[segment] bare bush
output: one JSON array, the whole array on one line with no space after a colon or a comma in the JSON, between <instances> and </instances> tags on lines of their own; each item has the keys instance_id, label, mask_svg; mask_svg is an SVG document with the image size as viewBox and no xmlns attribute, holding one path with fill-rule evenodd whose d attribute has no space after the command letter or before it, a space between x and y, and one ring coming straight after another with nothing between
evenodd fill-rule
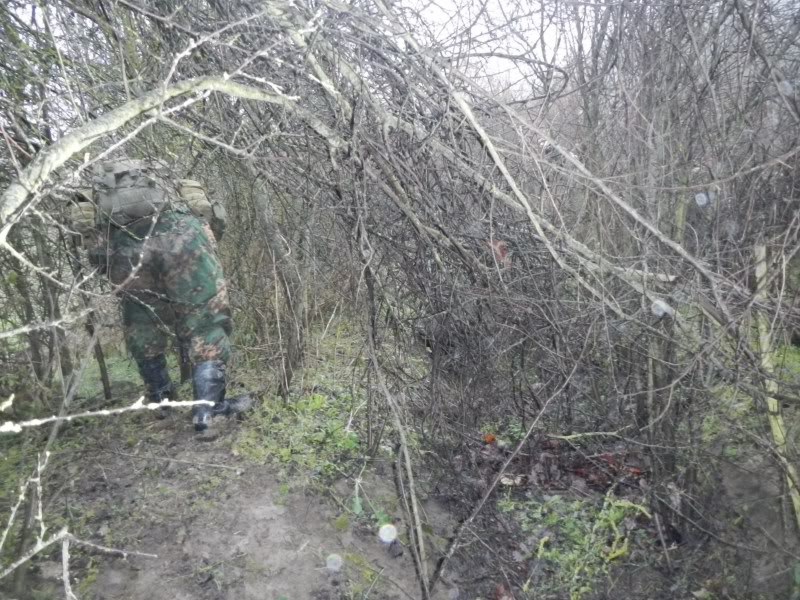
<instances>
[{"instance_id":1,"label":"bare bush","mask_svg":"<svg viewBox=\"0 0 800 600\"><path fill-rule=\"evenodd\" d=\"M721 444L746 437L758 469L779 469L784 493L795 512L790 541L800 515L794 431L781 418L784 402L795 408L797 384L776 361L774 351L798 331L797 295L798 25L787 3L697 2L685 4L483 3L433 7L382 2L156 3L55 0L43 6L11 1L0 13L5 28L2 106L4 191L0 205L4 306L4 360L27 363L31 399L59 372L68 377L74 357L65 352L59 338L105 291L101 284L69 267L77 252L63 219L64 196L93 162L118 151L157 157L174 171L204 180L232 214L230 232L222 246L238 322L238 359L242 364L275 365L275 383L286 396L303 362L306 331L338 311L362 323L399 430L419 431L471 527L492 527L478 517L503 474L520 455L531 470L546 434L581 437L572 450L587 457L612 448L638 455L648 475L642 485L669 563L668 537L731 540L715 490L726 486ZM489 422L526 432L509 458L494 467L488 494L480 485L477 443ZM764 427L745 429L720 407L731 395L745 399ZM458 533L441 567L420 586L426 596L461 546ZM427 355L424 377L406 370L403 357ZM780 560L790 561L795 542L784 541Z\"/></svg>"}]
</instances>

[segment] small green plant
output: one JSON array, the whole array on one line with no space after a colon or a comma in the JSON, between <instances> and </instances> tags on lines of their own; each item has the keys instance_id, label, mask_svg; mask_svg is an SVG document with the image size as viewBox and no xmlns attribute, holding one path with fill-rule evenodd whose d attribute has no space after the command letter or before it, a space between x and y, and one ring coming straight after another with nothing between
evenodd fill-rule
<instances>
[{"instance_id":1,"label":"small green plant","mask_svg":"<svg viewBox=\"0 0 800 600\"><path fill-rule=\"evenodd\" d=\"M611 562L628 554L630 542L628 535L621 526L624 519L639 514L648 514L644 507L608 494L600 505L589 500L568 498L555 495L546 497L542 500L515 500L508 496L498 501L498 509L511 514L523 531L531 535L536 544L528 548L529 557L542 561L549 576L549 581L527 582L522 590L527 592L535 586L540 591L546 589L556 597L566 596L573 600L580 600L588 595L607 573Z\"/></svg>"},{"instance_id":2,"label":"small green plant","mask_svg":"<svg viewBox=\"0 0 800 600\"><path fill-rule=\"evenodd\" d=\"M348 576L348 587L349 597L354 598L362 598L366 594L367 590L373 589L380 579L380 574L365 556L355 553L347 553L344 555Z\"/></svg>"},{"instance_id":3,"label":"small green plant","mask_svg":"<svg viewBox=\"0 0 800 600\"><path fill-rule=\"evenodd\" d=\"M346 530L349 526L349 518L347 514L343 513L338 516L334 521L334 527L336 530L341 532Z\"/></svg>"},{"instance_id":4,"label":"small green plant","mask_svg":"<svg viewBox=\"0 0 800 600\"><path fill-rule=\"evenodd\" d=\"M370 498L363 489L361 480L357 478L352 499L352 505L351 512L356 517L376 528L380 528L381 526L392 522L392 518L385 509L385 503L376 498ZM367 510L363 507L365 501Z\"/></svg>"},{"instance_id":5,"label":"small green plant","mask_svg":"<svg viewBox=\"0 0 800 600\"><path fill-rule=\"evenodd\" d=\"M93 586L97 578L99 571L99 569L94 559L90 557L89 562L81 579L78 585L79 596L84 597Z\"/></svg>"}]
</instances>

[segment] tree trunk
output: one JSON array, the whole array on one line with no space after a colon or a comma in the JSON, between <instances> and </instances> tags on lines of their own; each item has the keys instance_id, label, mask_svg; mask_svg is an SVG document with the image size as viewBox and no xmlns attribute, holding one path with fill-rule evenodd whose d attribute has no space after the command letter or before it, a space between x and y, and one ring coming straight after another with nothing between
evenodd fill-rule
<instances>
[{"instance_id":1,"label":"tree trunk","mask_svg":"<svg viewBox=\"0 0 800 600\"><path fill-rule=\"evenodd\" d=\"M772 353L772 339L769 318L762 312L756 312L755 316L758 335L758 347L760 352L761 366L765 375L764 388L766 395L767 414L776 454L786 474L788 490L799 529L800 527L800 491L798 491L798 480L797 471L794 465L789 459L787 450L786 431L780 403L774 396L778 390L778 385L774 377L774 367ZM756 279L756 298L760 300L767 300L767 294L766 285L768 273L767 253L765 244L759 243L754 246L755 273Z\"/></svg>"}]
</instances>

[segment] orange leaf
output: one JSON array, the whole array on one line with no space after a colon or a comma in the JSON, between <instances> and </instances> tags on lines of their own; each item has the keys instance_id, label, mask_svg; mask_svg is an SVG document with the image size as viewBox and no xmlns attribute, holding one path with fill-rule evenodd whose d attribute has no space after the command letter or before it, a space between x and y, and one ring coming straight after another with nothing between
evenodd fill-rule
<instances>
[{"instance_id":1,"label":"orange leaf","mask_svg":"<svg viewBox=\"0 0 800 600\"><path fill-rule=\"evenodd\" d=\"M490 433L485 433L487 434L483 434L482 439L485 443L490 444L494 443L496 441L496 437L494 434Z\"/></svg>"}]
</instances>

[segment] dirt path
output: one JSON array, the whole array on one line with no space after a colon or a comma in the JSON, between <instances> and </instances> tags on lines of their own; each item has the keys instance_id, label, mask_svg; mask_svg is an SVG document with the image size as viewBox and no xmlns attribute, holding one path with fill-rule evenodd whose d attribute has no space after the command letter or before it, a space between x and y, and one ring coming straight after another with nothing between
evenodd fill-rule
<instances>
[{"instance_id":1,"label":"dirt path","mask_svg":"<svg viewBox=\"0 0 800 600\"><path fill-rule=\"evenodd\" d=\"M238 425L234 420L215 424L219 436L212 441L197 442L185 415L158 423L148 416L86 429L93 440L74 451L81 456L69 462L63 488L48 511L76 517L70 526L91 541L116 548L156 554L159 558L131 557L125 559L96 554L75 554L72 564L74 583L80 600L145 599L151 600L230 599L248 600L368 598L415 598L419 595L409 551L393 558L388 546L380 541L375 527L344 519L334 503L309 489L295 487L273 467L256 465L234 456L231 449ZM60 559L57 555L39 565L40 581L59 587Z\"/></svg>"}]
</instances>

